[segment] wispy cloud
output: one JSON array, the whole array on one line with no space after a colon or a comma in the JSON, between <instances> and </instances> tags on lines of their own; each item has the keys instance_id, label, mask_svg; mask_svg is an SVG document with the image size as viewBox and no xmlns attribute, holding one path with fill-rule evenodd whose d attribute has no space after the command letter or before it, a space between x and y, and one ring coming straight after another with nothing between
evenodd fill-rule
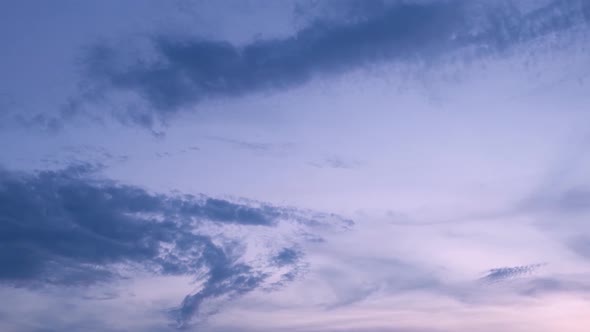
<instances>
[{"instance_id":1,"label":"wispy cloud","mask_svg":"<svg viewBox=\"0 0 590 332\"><path fill-rule=\"evenodd\" d=\"M526 265L514 267L506 267L490 269L487 274L481 279L486 282L493 283L505 281L521 277L529 276L533 274L537 270L545 264L533 264L531 265Z\"/></svg>"},{"instance_id":2,"label":"wispy cloud","mask_svg":"<svg viewBox=\"0 0 590 332\"><path fill-rule=\"evenodd\" d=\"M266 152L274 148L274 145L269 143L254 142L234 139L221 137L210 136L206 139L213 141L228 144L236 148L241 149L249 150L257 152Z\"/></svg>"},{"instance_id":3,"label":"wispy cloud","mask_svg":"<svg viewBox=\"0 0 590 332\"><path fill-rule=\"evenodd\" d=\"M332 156L317 162L310 162L309 165L319 168L345 169L353 169L361 166L363 164L356 160L352 159L348 159L336 156Z\"/></svg>"}]
</instances>

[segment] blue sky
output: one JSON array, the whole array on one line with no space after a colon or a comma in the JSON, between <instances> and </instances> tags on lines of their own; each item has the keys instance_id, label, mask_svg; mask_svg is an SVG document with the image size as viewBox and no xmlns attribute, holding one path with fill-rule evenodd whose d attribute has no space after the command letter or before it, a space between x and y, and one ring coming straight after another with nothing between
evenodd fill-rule
<instances>
[{"instance_id":1,"label":"blue sky","mask_svg":"<svg viewBox=\"0 0 590 332\"><path fill-rule=\"evenodd\" d=\"M522 0L474 1L445 0L207 1L58 1L4 1L0 3L0 146L0 297L0 330L19 332L64 331L237 331L340 332L587 331L590 308L590 154L590 68L590 5L584 0Z\"/></svg>"}]
</instances>

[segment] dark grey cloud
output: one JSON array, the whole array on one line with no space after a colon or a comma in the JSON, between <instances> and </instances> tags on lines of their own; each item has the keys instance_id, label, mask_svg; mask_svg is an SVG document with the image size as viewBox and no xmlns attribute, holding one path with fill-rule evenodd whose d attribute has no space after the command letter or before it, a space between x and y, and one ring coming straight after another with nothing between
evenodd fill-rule
<instances>
[{"instance_id":1,"label":"dark grey cloud","mask_svg":"<svg viewBox=\"0 0 590 332\"><path fill-rule=\"evenodd\" d=\"M293 248L283 248L274 258L275 263L280 266L289 265L291 265L295 263L300 259L301 253L301 252Z\"/></svg>"},{"instance_id":2,"label":"dark grey cloud","mask_svg":"<svg viewBox=\"0 0 590 332\"><path fill-rule=\"evenodd\" d=\"M115 50L105 45L94 48L88 55L86 62L89 78L105 87L133 91L144 97L159 114L164 116L184 106L196 103L206 98L221 96L235 96L270 88L283 88L307 82L314 72L336 72L361 63L392 57L407 57L426 52L428 47L431 52L450 42L448 38L453 27L460 19L457 15L456 4L441 3L426 5L401 5L363 22L351 25L337 25L321 22L317 22L286 39L260 41L239 48L226 42L210 40L189 40L178 37L162 36L154 37L152 43L161 60L149 63L139 61L123 68L117 67L119 61ZM147 113L145 118L137 118L136 122L144 125L152 123Z\"/></svg>"},{"instance_id":3,"label":"dark grey cloud","mask_svg":"<svg viewBox=\"0 0 590 332\"><path fill-rule=\"evenodd\" d=\"M481 280L486 281L484 282L494 283L531 275L538 269L544 265L542 264L534 264L530 265L526 265L513 267L506 267L490 269L487 273Z\"/></svg>"},{"instance_id":4,"label":"dark grey cloud","mask_svg":"<svg viewBox=\"0 0 590 332\"><path fill-rule=\"evenodd\" d=\"M139 187L129 186L99 178L96 174L97 167L86 164L55 171L43 171L31 174L0 170L0 283L24 287L39 287L47 284L60 285L82 285L108 281L127 276L116 267L123 265L160 275L194 275L206 272L203 287L198 293L186 296L179 309L174 311L180 328L186 326L204 301L217 297L231 298L258 288L268 276L267 272L238 261L240 257L239 243L221 244L198 230L206 223L233 224L254 227L274 227L283 219L294 218L303 223L305 218L289 209L258 204L250 206L219 199L186 195L168 195L151 193ZM303 253L284 248L276 257L270 256L268 267L284 268L292 265L294 270Z\"/></svg>"},{"instance_id":5,"label":"dark grey cloud","mask_svg":"<svg viewBox=\"0 0 590 332\"><path fill-rule=\"evenodd\" d=\"M0 280L18 283L37 282L61 283L90 282L115 276L116 271L110 270L110 264L122 262L137 262L163 273L186 273L196 270L206 263L212 265L214 256L206 256L194 247L210 251L213 245L207 237L192 235L190 224L200 219L216 222L270 226L274 225L279 213L269 208L253 208L221 200L208 198L201 201L188 197L175 197L151 194L139 188L87 178L91 169L87 166L77 166L58 171L39 173L35 175L16 174L4 171L0 176L0 218L2 255L0 259ZM163 256L159 246L164 243L173 244L176 250ZM190 258L190 263L186 263L179 258Z\"/></svg>"},{"instance_id":6,"label":"dark grey cloud","mask_svg":"<svg viewBox=\"0 0 590 332\"><path fill-rule=\"evenodd\" d=\"M221 296L234 297L251 291L259 287L267 276L264 272L257 271L253 271L252 267L245 264L236 264L219 248L208 241L202 254L209 260L209 276L202 288L199 292L185 297L180 307L172 311L177 323L177 327L182 328L188 327L191 319L198 311L204 300Z\"/></svg>"},{"instance_id":7,"label":"dark grey cloud","mask_svg":"<svg viewBox=\"0 0 590 332\"><path fill-rule=\"evenodd\" d=\"M476 54L487 54L504 50L513 45L545 34L566 29L579 24L587 24L590 17L590 5L585 1L554 1L543 7L523 12L511 1L489 3L474 1L450 0L446 1L398 1L394 2L368 1L375 5L363 5L362 15L353 20L315 20L289 38L256 41L244 46L237 46L221 40L198 39L166 35L153 36L150 41L156 56L150 59L124 59L118 48L104 43L93 48L85 55L84 68L88 88L86 94L94 98L110 91L131 91L148 102L148 109L134 110L122 115L137 124L148 127L187 106L191 106L210 98L240 96L263 90L279 90L302 84L318 74L338 73L367 64L385 61L419 59L428 61L463 47L471 47Z\"/></svg>"}]
</instances>

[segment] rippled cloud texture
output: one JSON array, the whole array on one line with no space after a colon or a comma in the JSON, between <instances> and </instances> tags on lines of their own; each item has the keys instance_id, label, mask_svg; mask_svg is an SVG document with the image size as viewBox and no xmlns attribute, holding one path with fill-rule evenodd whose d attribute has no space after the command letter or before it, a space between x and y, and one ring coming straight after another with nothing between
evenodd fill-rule
<instances>
[{"instance_id":1,"label":"rippled cloud texture","mask_svg":"<svg viewBox=\"0 0 590 332\"><path fill-rule=\"evenodd\" d=\"M84 2L64 0L51 2L5 1L0 4L0 38L4 50L0 62L0 143L0 296L0 330L19 332L64 331L265 331L526 332L586 331L590 323L590 154L590 68L590 3L582 0L517 0L479 1L440 0L248 1L116 1Z\"/></svg>"}]
</instances>

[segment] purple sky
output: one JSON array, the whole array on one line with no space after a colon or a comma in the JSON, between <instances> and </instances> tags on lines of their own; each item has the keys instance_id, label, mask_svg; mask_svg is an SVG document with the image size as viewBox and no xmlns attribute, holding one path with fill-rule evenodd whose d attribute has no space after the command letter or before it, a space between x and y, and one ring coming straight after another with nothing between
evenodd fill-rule
<instances>
[{"instance_id":1,"label":"purple sky","mask_svg":"<svg viewBox=\"0 0 590 332\"><path fill-rule=\"evenodd\" d=\"M590 147L590 3L583 0L485 0L167 1L8 1L0 2L0 235L0 314L0 330L11 332L71 331L344 332L585 332L590 324Z\"/></svg>"}]
</instances>

